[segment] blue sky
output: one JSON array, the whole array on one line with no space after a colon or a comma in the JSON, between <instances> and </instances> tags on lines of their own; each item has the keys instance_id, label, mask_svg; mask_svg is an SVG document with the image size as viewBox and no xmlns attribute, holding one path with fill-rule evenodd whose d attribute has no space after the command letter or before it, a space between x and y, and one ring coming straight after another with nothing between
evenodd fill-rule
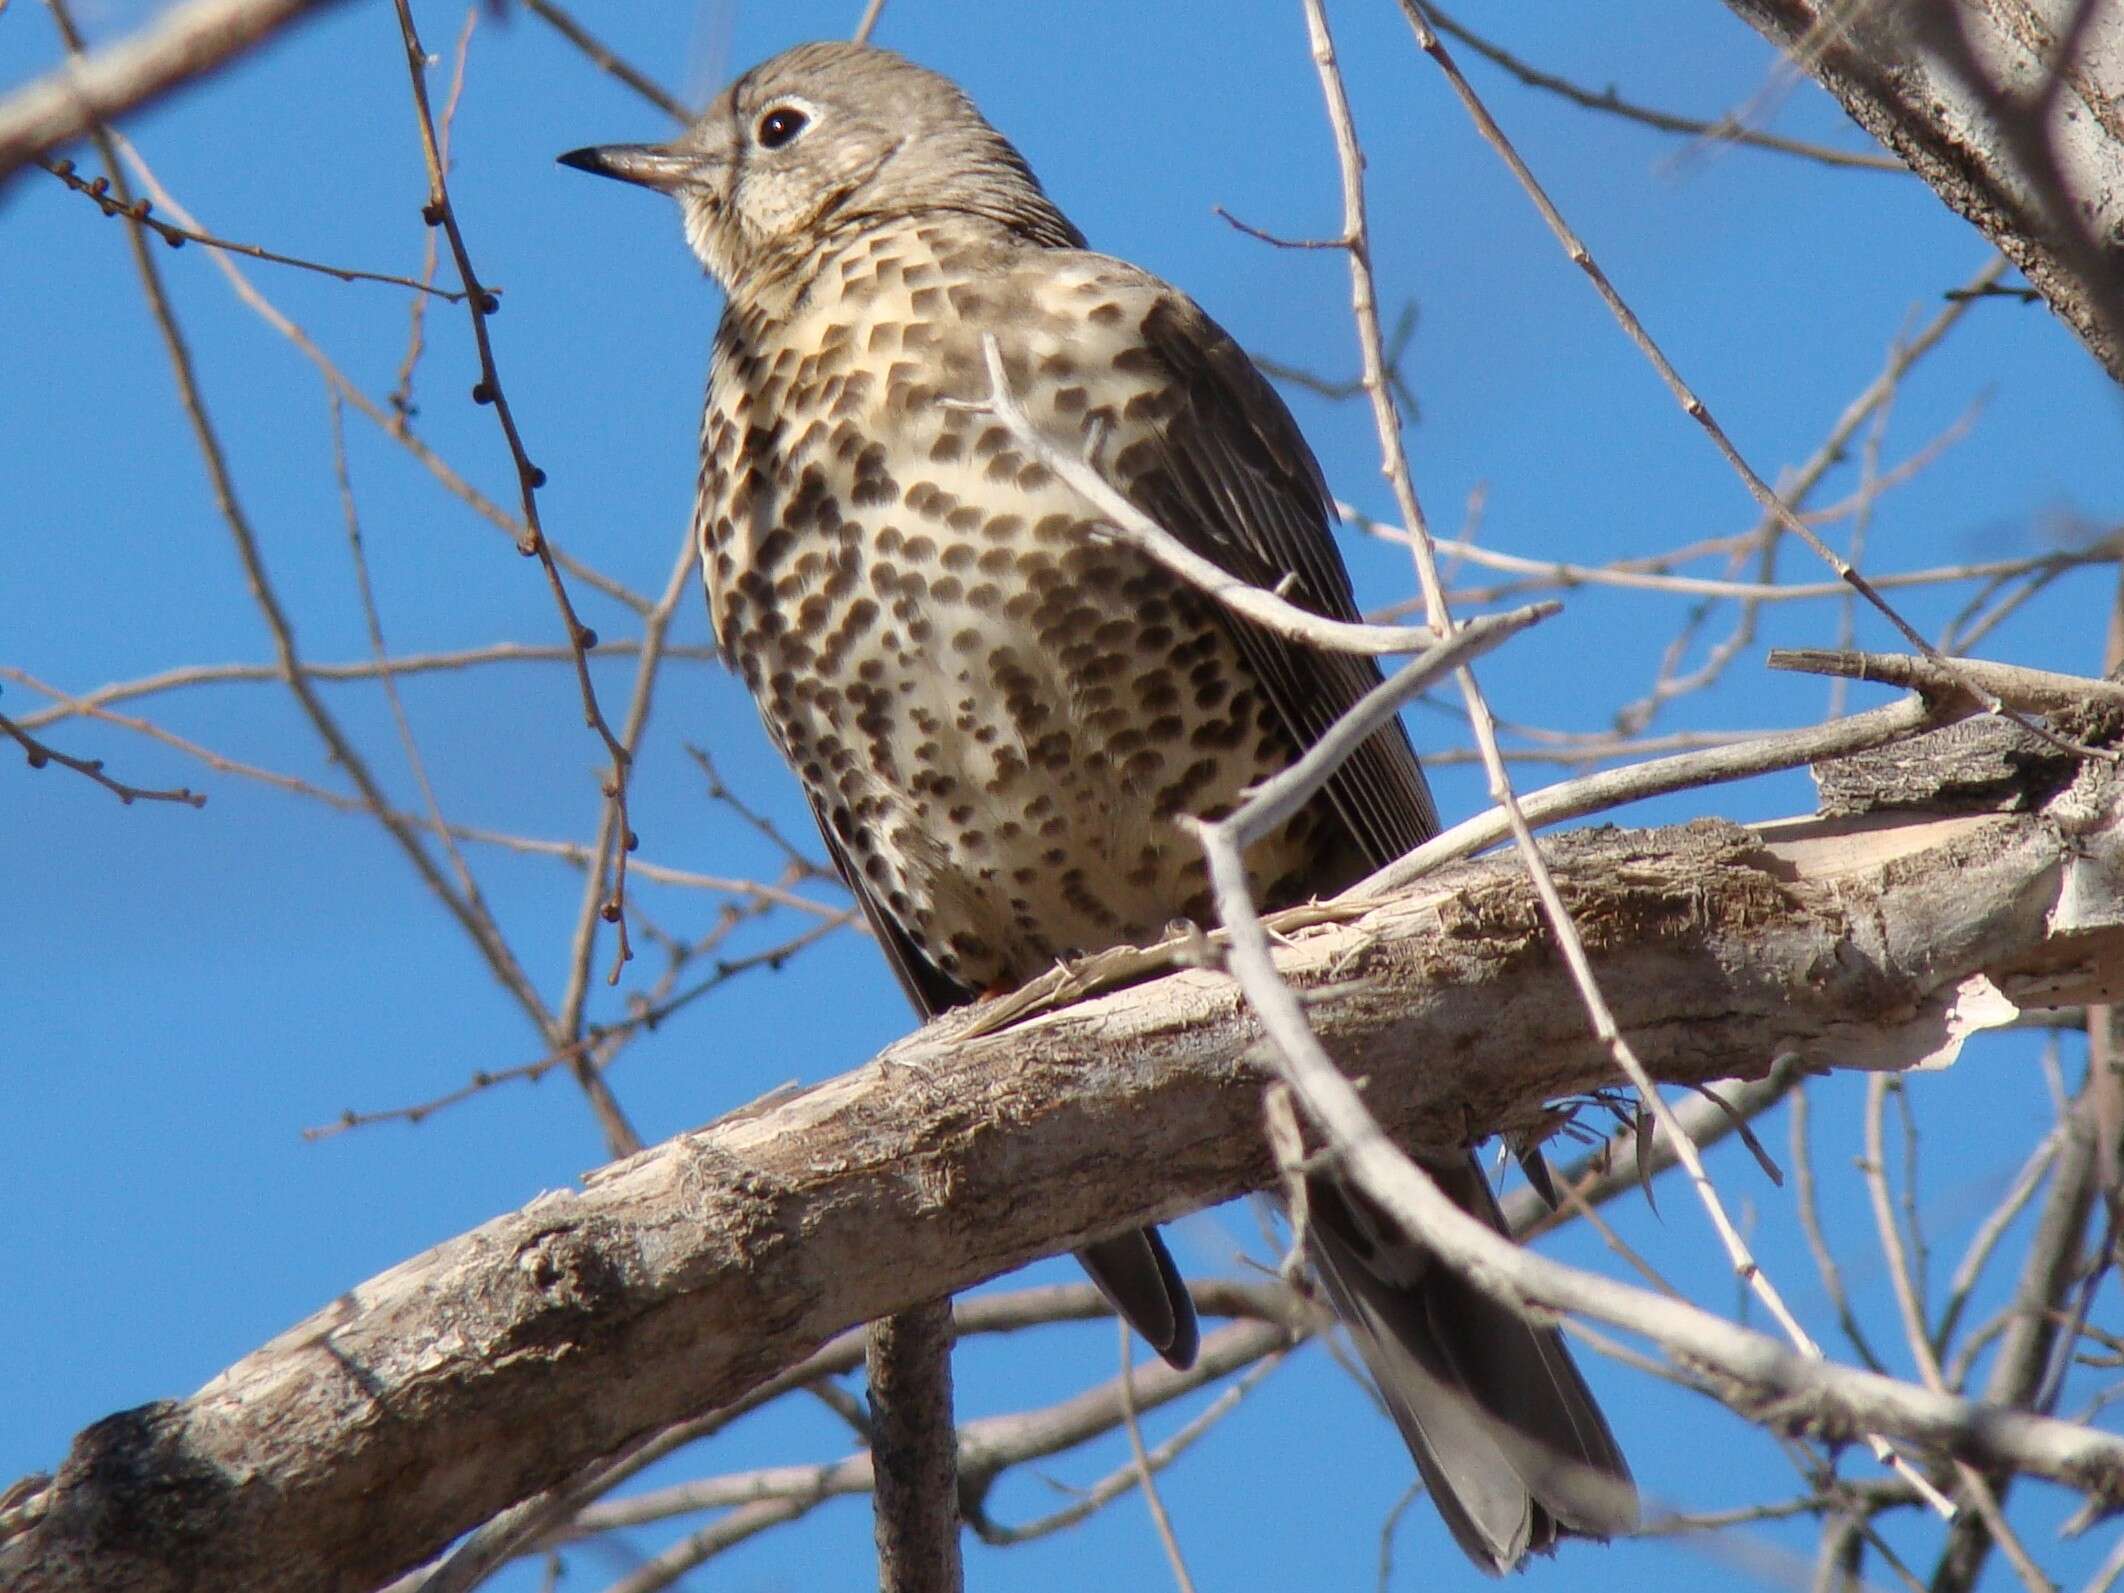
<instances>
[{"instance_id":1,"label":"blue sky","mask_svg":"<svg viewBox=\"0 0 2124 1593\"><path fill-rule=\"evenodd\" d=\"M57 1463L72 1432L111 1410L185 1392L343 1288L601 1161L597 1130L569 1083L498 1089L426 1121L304 1142L342 1109L404 1106L539 1054L538 1039L374 827L108 727L65 723L47 737L136 783L204 789L205 809L120 805L76 776L0 760L0 1011L8 1014L0 1167L12 1288L0 1296L0 1480ZM1748 529L1753 506L1570 267L1386 5L1338 4L1333 15L1366 150L1384 300L1420 311L1406 369L1422 403L1408 440L1427 508L1446 532L1482 487L1484 544L1594 563ZM1333 159L1296 4L988 6L893 0L878 39L960 79L1094 242L1184 285L1252 351L1341 377L1357 365L1342 261L1243 238L1212 207L1283 235L1328 235L1340 216ZM455 136L454 198L476 262L505 298L492 332L555 540L640 590L662 586L690 509L698 397L718 305L661 201L555 167L559 150L664 135L668 123L527 14L480 21ZM0 661L76 691L182 664L269 660L271 650L207 490L116 223L36 171L0 194ZM1986 262L1984 241L1913 180L1685 144L1518 89L1476 62L1468 71L1609 273L1765 476L1803 460L1905 332ZM418 270L424 177L389 7L345 5L228 74L126 124L161 179L214 230L288 252L386 271ZM2117 393L2043 308L1982 303L1899 394L1883 444L1892 463L1979 405L1971 434L1878 506L1869 568L1903 569L2025 552L2124 514ZM1381 1520L1409 1480L1398 1442L1317 1348L1274 1377L1163 1489L1203 1586L1371 1585ZM244 499L309 659L366 657L317 375L192 249L158 252ZM850 1068L909 1024L872 946L841 935L775 973L739 978L627 1055L612 1083L646 1139L663 1139L782 1083ZM348 459L386 635L398 652L560 638L538 571L366 423L349 418ZM599 761L563 667L527 663L407 680L402 689L445 810L459 821L559 839L593 833ZM709 873L769 873L773 850L706 803L682 742L709 747L735 790L798 836L809 825L739 686L708 663L668 670L634 796L644 858ZM1503 17L1501 41L1582 81L1704 116L1747 102L1771 68L1767 47L1715 5L1626 0ZM1650 683L1682 612L1671 596L1587 593L1482 668L1498 713L1518 722L1590 730ZM2032 1042L1995 1042L1912 1088L1926 1124L1924 1186L1946 1258L2050 1118ZM1722 1411L1598 1361L1590 1368L1650 1496L1699 1509L1769 1496L1783 1462ZM857 5L581 6L583 21L690 100L787 43L848 31ZM278 687L225 684L144 700L136 711L217 751L339 788L308 726ZM390 391L405 347L407 293L247 264L247 273L373 394ZM459 310L434 304L415 392L421 436L497 500L515 493ZM1164 1574L1143 1510L1125 1499L1064 1540L970 1557L972 1586L1160 1585ZM1660 729L1774 727L1816 717L1826 688L1762 671L1763 645L1831 645L1833 608L1782 605L1716 691L1672 705ZM1678 1586L1812 1548L1805 1530L1765 1528L1714 1543L1586 1549L1529 1574L1546 1586ZM961 1358L962 1409L977 1415L1060 1397L1110 1372L1113 1336L1101 1328L977 1348ZM860 1586L868 1573L868 1518L850 1501L736 1552L693 1586ZM479 850L481 884L549 1000L563 980L578 883L562 863ZM2081 571L1987 636L1983 654L2075 671L2097 668L2113 574ZM1831 1324L1784 1195L1730 1155L1720 1161L1777 1277L1819 1332ZM1341 495L1390 515L1366 413L1295 391L1291 402ZM1677 1190L1655 1215L1626 1202L1623 1229L1708 1305L1731 1306L1730 1278ZM742 1422L686 1471L827 1458L845 1444L822 1411ZM1802 812L1810 790L1798 775L1641 809L1629 821ZM1396 1538L1398 1588L1473 1580L1424 1506ZM364 685L328 689L394 793L415 800L380 695ZM59 53L42 6L0 10L0 83L26 81ZM1259 1240L1245 1209L1178 1225L1183 1266L1208 1273ZM1783 99L1778 131L1863 148L1836 107L1808 88ZM1345 536L1362 595L1384 603L1410 587L1399 551ZM705 930L718 899L641 883L639 905L674 933ZM1857 1081L1828 1083L1823 1161L1848 1163ZM120 0L81 11L95 39L138 26L155 8ZM2108 1541L2063 1545L2036 1537L2057 1576L2084 1578ZM463 11L416 6L428 49L448 57ZM1006 1518L1037 1514L1057 1496L1020 1478L996 1502ZM1893 1345L1886 1280L1859 1268L1853 1287ZM1479 781L1458 766L1436 776L1449 815L1478 802ZM577 589L586 620L609 638L630 634L621 608ZM1081 1486L1119 1461L1114 1444L1050 1468ZM1905 609L1934 630L1965 593L1913 595ZM1420 748L1459 746L1457 722L1419 711ZM800 926L786 918L744 930L732 952L768 946ZM1858 1209L1832 1200L1831 1225L1861 1246ZM677 639L705 643L704 612L686 599ZM0 710L19 717L43 699L10 680ZM595 1585L615 1568L587 1555L570 1585ZM616 709L632 666L598 671ZM1610 1265L1583 1235L1558 1253Z\"/></svg>"}]
</instances>

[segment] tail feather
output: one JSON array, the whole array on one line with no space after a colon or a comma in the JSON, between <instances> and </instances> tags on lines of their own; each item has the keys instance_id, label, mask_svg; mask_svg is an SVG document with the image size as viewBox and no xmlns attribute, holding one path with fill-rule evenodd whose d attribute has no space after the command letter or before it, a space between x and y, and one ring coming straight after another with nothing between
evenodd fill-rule
<instances>
[{"instance_id":1,"label":"tail feather","mask_svg":"<svg viewBox=\"0 0 2124 1593\"><path fill-rule=\"evenodd\" d=\"M1481 1569L1502 1573L1530 1552L1548 1551L1566 1533L1601 1538L1633 1530L1639 1517L1636 1493L1619 1447L1557 1330L1533 1327L1399 1234L1359 1196L1327 1176L1309 1179L1311 1255L1456 1541ZM1503 1232L1502 1217L1478 1166L1471 1159L1432 1172L1456 1203Z\"/></svg>"},{"instance_id":2,"label":"tail feather","mask_svg":"<svg viewBox=\"0 0 2124 1593\"><path fill-rule=\"evenodd\" d=\"M1199 1347L1199 1324L1191 1296L1165 1244L1155 1229L1146 1228L1090 1244L1077 1252L1077 1259L1122 1317L1177 1371L1191 1368Z\"/></svg>"}]
</instances>

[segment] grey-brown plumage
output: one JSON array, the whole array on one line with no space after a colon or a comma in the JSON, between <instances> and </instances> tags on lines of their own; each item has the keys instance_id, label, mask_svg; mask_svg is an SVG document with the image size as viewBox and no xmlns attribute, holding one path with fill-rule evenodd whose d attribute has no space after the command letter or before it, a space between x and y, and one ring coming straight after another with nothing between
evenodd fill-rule
<instances>
[{"instance_id":1,"label":"grey-brown plumage","mask_svg":"<svg viewBox=\"0 0 2124 1593\"><path fill-rule=\"evenodd\" d=\"M695 521L715 632L812 802L823 834L915 1005L926 1016L1041 973L1062 955L1157 937L1172 918L1207 914L1200 850L1173 819L1226 813L1250 784L1286 766L1380 677L1370 660L1302 648L1241 620L1138 555L1091 534L1097 516L985 414L984 333L997 338L1013 394L1045 434L1093 457L1133 503L1226 570L1338 619L1357 617L1317 465L1281 401L1235 344L1190 299L1133 266L1089 251L1017 154L950 82L886 52L845 43L795 48L746 74L672 144L577 150L565 162L674 193L692 246L729 293L710 378ZM1500 1571L1570 1531L1602 1537L1635 1525L1636 1499L1620 1452L1555 1331L1532 1329L1397 1235L1352 1192L1321 1176L1312 1195L1312 1256L1457 1540L1479 1566ZM1434 833L1436 813L1406 735L1396 726L1373 736L1304 812L1248 853L1257 899L1270 906L1336 890ZM1194 1308L1162 1242L1148 1230L1093 1243L1079 1257L1129 1320L1176 1366L1194 1357ZM1495 1202L1472 1159L1437 1172L1459 1203L1496 1224Z\"/></svg>"}]
</instances>

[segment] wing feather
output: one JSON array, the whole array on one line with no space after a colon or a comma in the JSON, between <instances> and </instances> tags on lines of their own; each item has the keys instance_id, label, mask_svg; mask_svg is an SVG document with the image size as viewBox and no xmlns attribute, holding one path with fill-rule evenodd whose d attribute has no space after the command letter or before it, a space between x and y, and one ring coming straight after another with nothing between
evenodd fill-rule
<instances>
[{"instance_id":1,"label":"wing feather","mask_svg":"<svg viewBox=\"0 0 2124 1593\"><path fill-rule=\"evenodd\" d=\"M1190 300L1146 277L1156 293L1142 320L1143 345L1170 384L1154 431L1115 458L1117 484L1137 505L1188 546L1244 581L1275 589L1300 606L1338 621L1360 619L1348 577L1334 543L1332 504L1316 461L1286 406L1240 348ZM1435 805L1407 734L1398 722L1377 732L1330 778L1324 793L1368 864L1375 868L1412 849L1438 829ZM1311 746L1382 677L1370 657L1326 651L1292 641L1220 608L1223 620L1299 746Z\"/></svg>"}]
</instances>

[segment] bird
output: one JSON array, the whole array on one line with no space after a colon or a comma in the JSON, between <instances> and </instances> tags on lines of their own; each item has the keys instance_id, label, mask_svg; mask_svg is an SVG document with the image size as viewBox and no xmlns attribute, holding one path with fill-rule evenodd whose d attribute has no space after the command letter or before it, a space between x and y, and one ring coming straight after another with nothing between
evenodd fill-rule
<instances>
[{"instance_id":1,"label":"bird","mask_svg":"<svg viewBox=\"0 0 2124 1593\"><path fill-rule=\"evenodd\" d=\"M1091 249L1014 148L953 81L875 45L823 41L793 47L738 77L674 140L576 149L561 163L674 196L690 248L726 293L711 360L693 524L715 637L809 800L824 842L922 1018L1021 984L1071 956L1160 939L1170 923L1213 913L1200 849L1179 820L1223 816L1253 784L1289 766L1381 677L1371 658L1313 648L1249 620L1098 530L1100 514L985 407L991 346L1013 397L1043 441L1089 459L1136 508L1227 573L1332 619L1358 618L1322 471L1281 398L1236 342L1188 296L1146 271ZM1428 1253L1329 1167L1308 1175L1306 1250L1455 1540L1479 1568L1496 1575L1572 1535L1605 1539L1634 1529L1638 1497L1618 1443L1555 1327L1530 1325ZM1337 892L1436 833L1437 811L1406 731L1395 721L1365 740L1301 812L1245 854L1256 902L1271 908ZM1191 1364L1200 1338L1192 1299L1166 1244L1151 1228L1090 1241L1077 1256L1120 1314L1174 1367ZM1429 1169L1461 1207L1503 1232L1489 1183L1471 1153Z\"/></svg>"}]
</instances>

